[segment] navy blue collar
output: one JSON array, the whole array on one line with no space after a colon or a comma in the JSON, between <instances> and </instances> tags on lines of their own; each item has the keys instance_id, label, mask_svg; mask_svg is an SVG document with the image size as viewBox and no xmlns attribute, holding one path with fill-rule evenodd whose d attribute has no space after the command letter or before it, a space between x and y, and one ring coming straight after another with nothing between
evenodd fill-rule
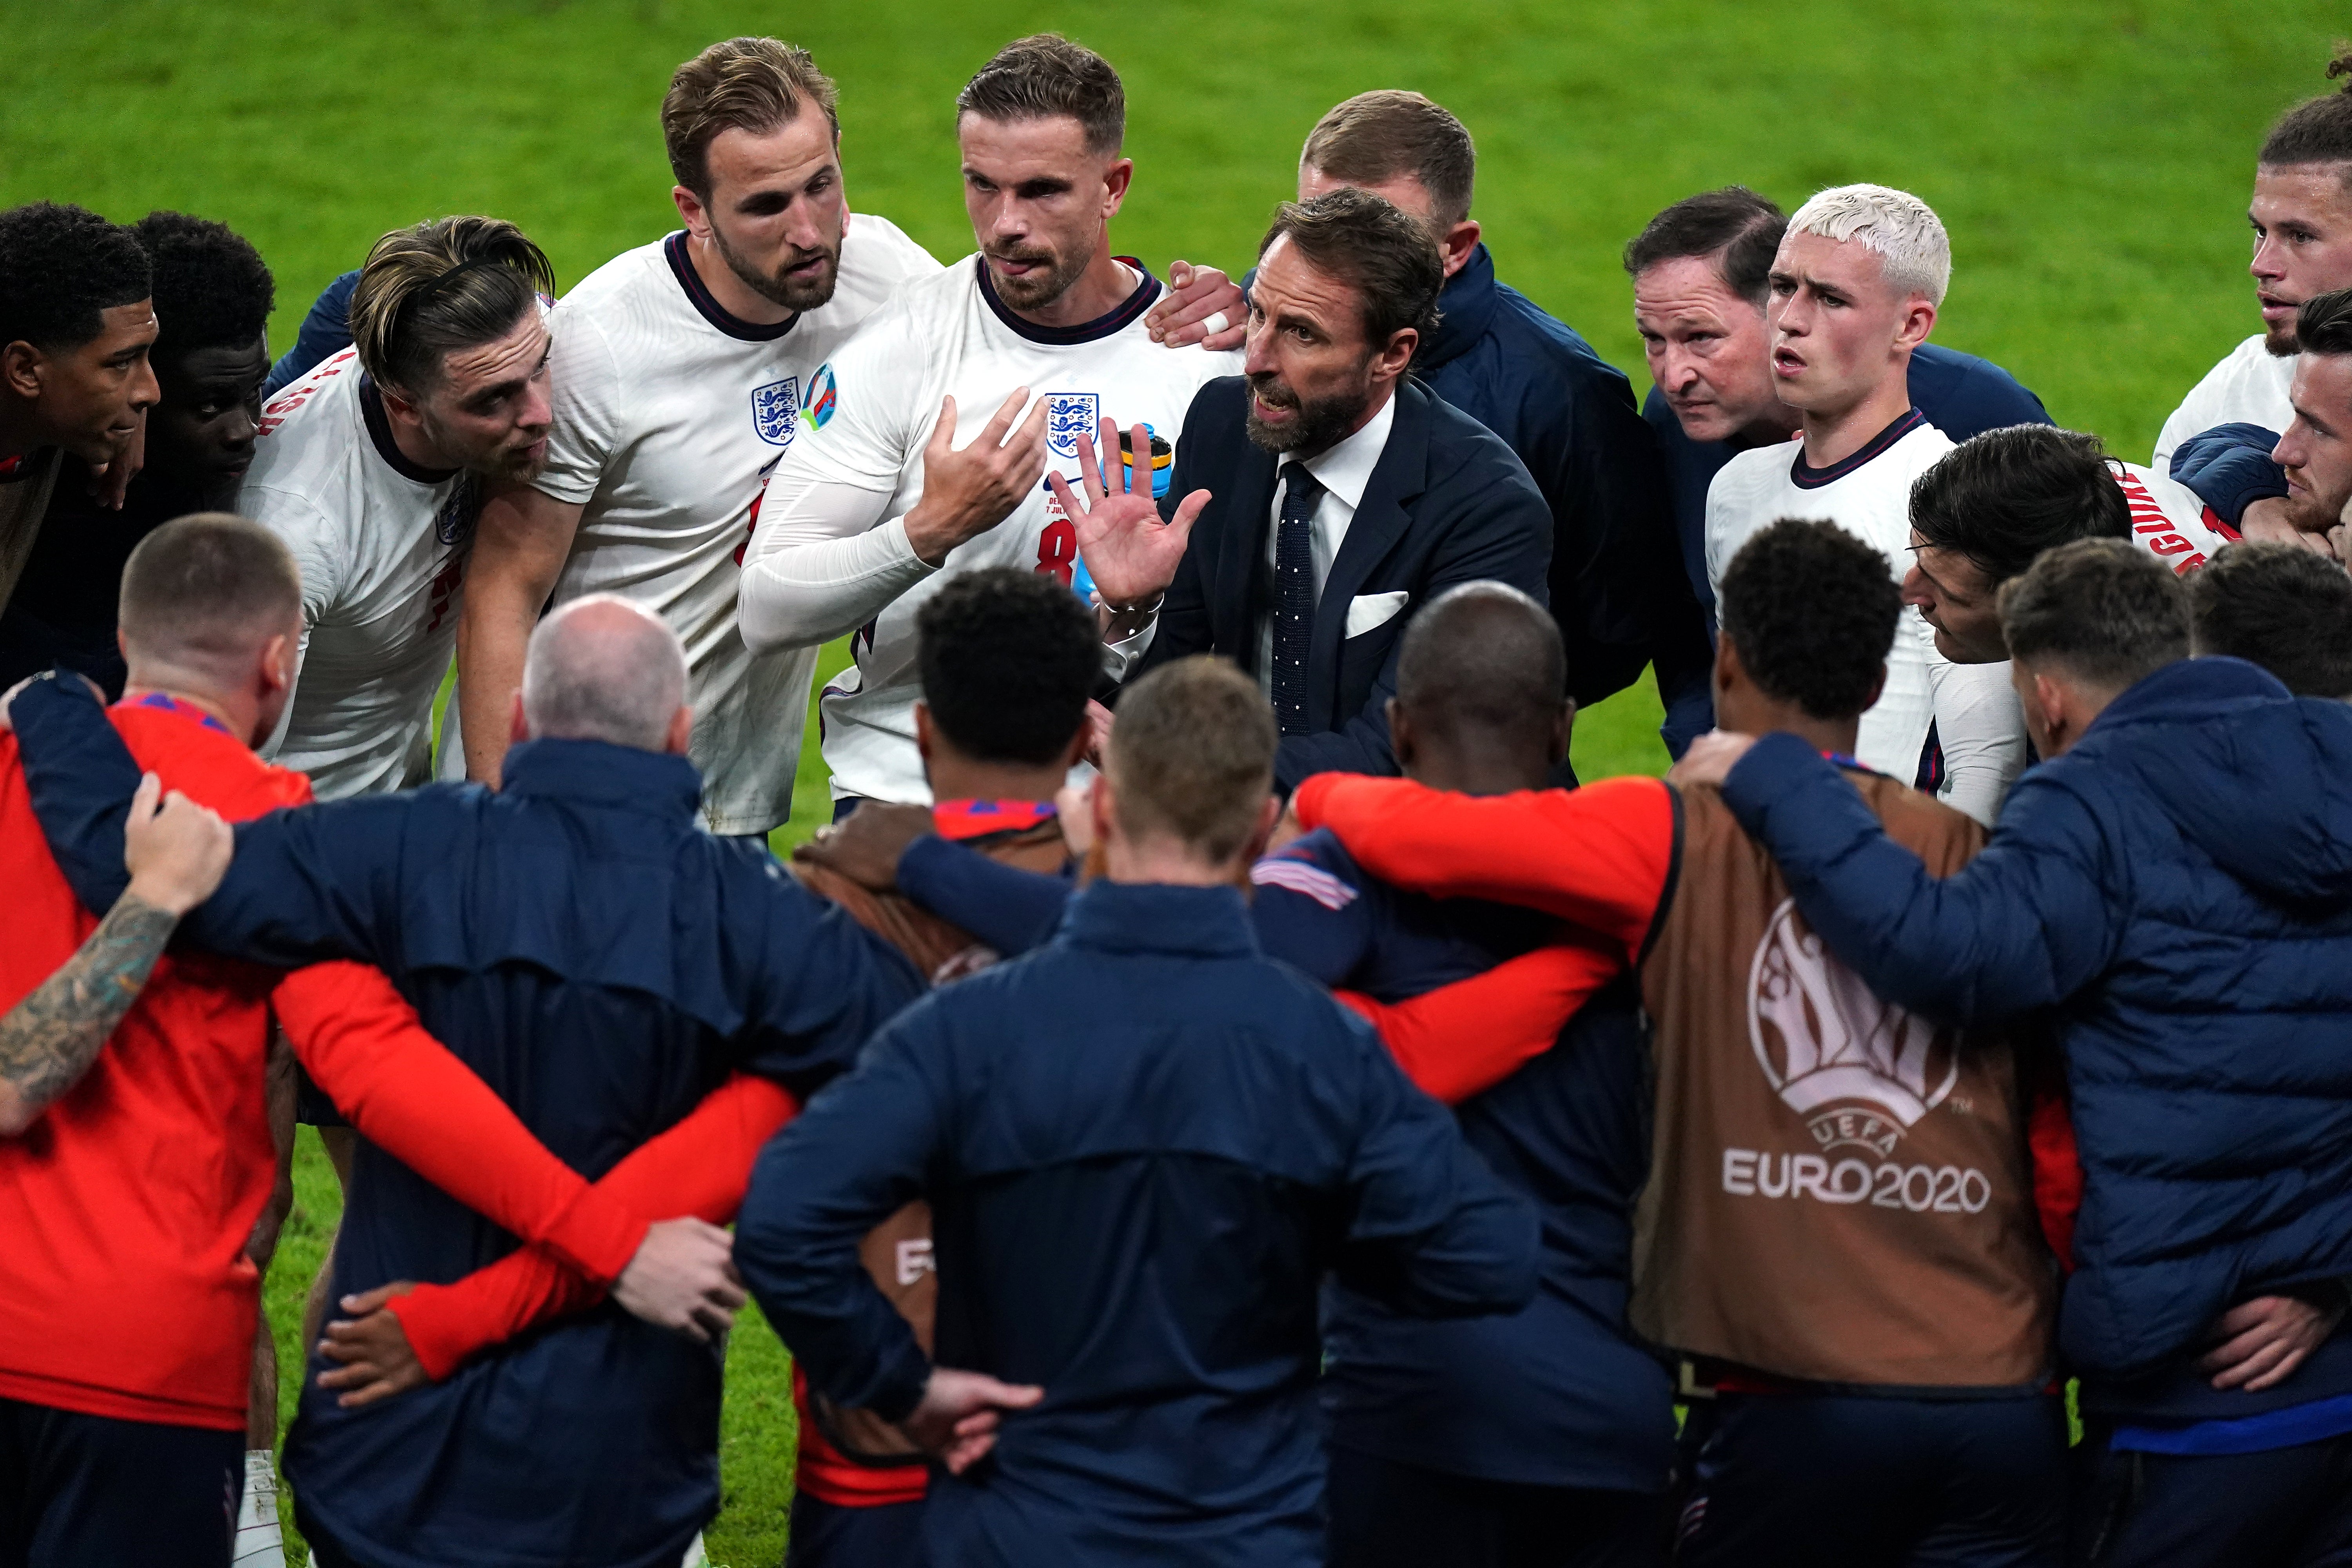
<instances>
[{"instance_id":1,"label":"navy blue collar","mask_svg":"<svg viewBox=\"0 0 2352 1568\"><path fill-rule=\"evenodd\" d=\"M771 342L782 337L792 330L801 316L797 311L777 323L749 323L726 310L710 292L695 268L688 248L686 230L673 232L664 242L664 254L673 273L689 300L710 326L730 337L748 342Z\"/></svg>"},{"instance_id":2,"label":"navy blue collar","mask_svg":"<svg viewBox=\"0 0 2352 1568\"><path fill-rule=\"evenodd\" d=\"M1145 311L1160 295L1161 285L1138 258L1123 257L1114 258L1134 268L1142 279L1127 299L1110 311L1089 321L1067 328L1047 327L1027 321L1004 305L997 295L984 257L976 253L972 258L982 296L999 321L1024 340L1051 346L1073 346L1108 337L1129 326Z\"/></svg>"},{"instance_id":3,"label":"navy blue collar","mask_svg":"<svg viewBox=\"0 0 2352 1568\"><path fill-rule=\"evenodd\" d=\"M649 752L594 740L538 739L513 746L503 762L502 795L546 797L621 807L660 817L693 821L700 806L701 778L692 763L683 756Z\"/></svg>"},{"instance_id":4,"label":"navy blue collar","mask_svg":"<svg viewBox=\"0 0 2352 1568\"><path fill-rule=\"evenodd\" d=\"M2229 657L2214 656L2177 660L2146 676L2114 699L2084 731L2085 738L2104 728L2116 727L2147 720L2179 721L2264 703L2292 700L2294 695L2273 675L2249 661Z\"/></svg>"},{"instance_id":5,"label":"navy blue collar","mask_svg":"<svg viewBox=\"0 0 2352 1568\"><path fill-rule=\"evenodd\" d=\"M1170 953L1202 956L1254 956L1262 952L1241 889L1230 886L1206 888L1161 884L1127 884L1097 879L1070 900L1059 934L1074 945L1107 952Z\"/></svg>"},{"instance_id":6,"label":"navy blue collar","mask_svg":"<svg viewBox=\"0 0 2352 1568\"><path fill-rule=\"evenodd\" d=\"M1911 408L1871 439L1864 447L1840 462L1816 469L1806 463L1801 440L1791 468L1791 480L1800 489L1820 488L1853 473L1915 430L1927 424L1926 416L1916 408Z\"/></svg>"},{"instance_id":7,"label":"navy blue collar","mask_svg":"<svg viewBox=\"0 0 2352 1568\"><path fill-rule=\"evenodd\" d=\"M1492 258L1484 242L1479 243L1464 267L1445 283L1439 300L1440 321L1435 331L1416 355L1414 369L1423 374L1462 354L1488 331L1498 298L1498 287Z\"/></svg>"},{"instance_id":8,"label":"navy blue collar","mask_svg":"<svg viewBox=\"0 0 2352 1568\"><path fill-rule=\"evenodd\" d=\"M436 486L447 480L459 470L429 468L415 463L400 451L390 429L388 417L383 407L380 390L370 375L362 372L358 391L365 428L379 457L396 472L416 483Z\"/></svg>"}]
</instances>

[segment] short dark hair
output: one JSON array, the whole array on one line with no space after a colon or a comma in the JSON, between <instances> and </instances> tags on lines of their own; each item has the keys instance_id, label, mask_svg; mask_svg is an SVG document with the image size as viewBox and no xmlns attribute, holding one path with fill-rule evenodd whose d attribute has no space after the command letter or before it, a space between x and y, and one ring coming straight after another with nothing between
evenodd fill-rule
<instances>
[{"instance_id":1,"label":"short dark hair","mask_svg":"<svg viewBox=\"0 0 2352 1568\"><path fill-rule=\"evenodd\" d=\"M1115 152L1123 144L1126 108L1123 86L1116 70L1100 55L1057 34L1045 33L1020 38L1003 47L965 85L957 97L957 110L999 124L1066 116L1076 121L1084 132L1088 150L1098 154Z\"/></svg>"},{"instance_id":2,"label":"short dark hair","mask_svg":"<svg viewBox=\"0 0 2352 1568\"><path fill-rule=\"evenodd\" d=\"M1444 737L1459 737L1465 731L1485 731L1524 742L1549 740L1567 698L1567 663L1562 638L1551 614L1529 595L1499 582L1476 581L1452 587L1425 605L1405 628L1399 653L1397 698L1417 725Z\"/></svg>"},{"instance_id":3,"label":"short dark hair","mask_svg":"<svg viewBox=\"0 0 2352 1568\"><path fill-rule=\"evenodd\" d=\"M1979 570L1991 588L2022 573L2043 550L2084 538L2131 538L2129 506L2098 437L2046 426L2019 426L1981 432L1946 454L1913 481L1909 503L1910 522L1927 547L1958 553Z\"/></svg>"},{"instance_id":4,"label":"short dark hair","mask_svg":"<svg viewBox=\"0 0 2352 1568\"><path fill-rule=\"evenodd\" d=\"M1367 341L1377 351L1401 329L1416 329L1424 346L1436 331L1439 316L1437 302L1444 284L1444 258L1428 230L1381 196L1353 187L1343 187L1304 203L1284 202L1258 249L1261 259L1276 240L1286 237L1312 266L1351 285L1360 296Z\"/></svg>"},{"instance_id":5,"label":"short dark hair","mask_svg":"<svg viewBox=\"0 0 2352 1568\"><path fill-rule=\"evenodd\" d=\"M125 562L119 594L119 625L131 658L156 658L181 664L206 664L244 657L269 637L285 633L301 614L300 574L285 544L272 531L245 518L222 512L199 512L164 523L142 539Z\"/></svg>"},{"instance_id":6,"label":"short dark hair","mask_svg":"<svg viewBox=\"0 0 2352 1568\"><path fill-rule=\"evenodd\" d=\"M1466 219L1474 199L1475 147L1465 127L1452 112L1419 92L1386 89L1360 94L1329 110L1315 125L1305 142L1300 162L1335 181L1351 184L1379 184L1409 174L1430 194L1435 220L1445 228Z\"/></svg>"},{"instance_id":7,"label":"short dark hair","mask_svg":"<svg viewBox=\"0 0 2352 1568\"><path fill-rule=\"evenodd\" d=\"M541 295L554 293L553 268L543 253L511 222L477 215L440 218L387 233L371 249L352 295L348 319L360 363L376 382L405 393L424 393L438 384L446 353L497 341L513 330Z\"/></svg>"},{"instance_id":8,"label":"short dark hair","mask_svg":"<svg viewBox=\"0 0 2352 1568\"><path fill-rule=\"evenodd\" d=\"M1100 638L1093 617L1073 592L1054 576L1013 567L992 567L953 575L923 603L917 613L918 666L923 697L933 722L956 748L979 761L1043 764L1060 760L1085 721L1087 704L1101 669Z\"/></svg>"},{"instance_id":9,"label":"short dark hair","mask_svg":"<svg viewBox=\"0 0 2352 1568\"><path fill-rule=\"evenodd\" d=\"M77 205L36 202L0 212L0 346L21 341L44 350L69 350L92 341L104 330L103 310L152 298L152 264L132 230Z\"/></svg>"},{"instance_id":10,"label":"short dark hair","mask_svg":"<svg viewBox=\"0 0 2352 1568\"><path fill-rule=\"evenodd\" d=\"M1769 271L1788 227L1788 217L1776 205L1747 186L1736 184L1688 196L1662 210L1625 246L1622 259L1625 271L1633 277L1659 263L1685 258L1714 258L1724 284L1761 310L1769 301Z\"/></svg>"},{"instance_id":11,"label":"short dark hair","mask_svg":"<svg viewBox=\"0 0 2352 1568\"><path fill-rule=\"evenodd\" d=\"M2296 320L2296 341L2301 353L2334 357L2352 353L2352 289L2344 289L2310 297L2298 309Z\"/></svg>"},{"instance_id":12,"label":"short dark hair","mask_svg":"<svg viewBox=\"0 0 2352 1568\"><path fill-rule=\"evenodd\" d=\"M1129 837L1166 834L1211 863L1229 860L1245 849L1271 786L1278 735L1270 704L1255 681L1221 658L1204 654L1178 658L1150 672L1125 690L1108 745L1107 772L1114 785L1118 823Z\"/></svg>"},{"instance_id":13,"label":"short dark hair","mask_svg":"<svg viewBox=\"0 0 2352 1568\"><path fill-rule=\"evenodd\" d=\"M1768 697L1796 705L1815 720L1843 720L1867 710L1878 691L1903 608L1901 594L1884 555L1874 547L1827 521L1783 519L1757 531L1732 558L1717 591L1719 634L1735 645L1741 668Z\"/></svg>"},{"instance_id":14,"label":"short dark hair","mask_svg":"<svg viewBox=\"0 0 2352 1568\"><path fill-rule=\"evenodd\" d=\"M2200 656L2222 655L2246 659L2268 670L2297 695L2341 699L2352 696L2352 577L2334 561L2290 544L2255 542L2225 545L2208 564L2187 579L2194 651Z\"/></svg>"},{"instance_id":15,"label":"short dark hair","mask_svg":"<svg viewBox=\"0 0 2352 1568\"><path fill-rule=\"evenodd\" d=\"M740 37L712 44L676 70L659 111L667 153L676 181L706 200L711 192L707 156L710 142L729 129L765 134L792 122L809 101L823 109L837 142L839 127L836 86L816 67L808 50L771 37Z\"/></svg>"},{"instance_id":16,"label":"short dark hair","mask_svg":"<svg viewBox=\"0 0 2352 1568\"><path fill-rule=\"evenodd\" d=\"M2258 165L2287 165L2352 162L2352 80L2342 89L2306 100L2288 110L2273 124L2258 154ZM2352 47L2339 42L2325 73L2329 80L2352 74Z\"/></svg>"},{"instance_id":17,"label":"short dark hair","mask_svg":"<svg viewBox=\"0 0 2352 1568\"><path fill-rule=\"evenodd\" d=\"M2132 542L2101 538L2077 541L2048 551L2000 590L1997 607L2011 658L2058 665L2083 681L2117 692L2188 655L2191 639L2188 592L2174 573Z\"/></svg>"},{"instance_id":18,"label":"short dark hair","mask_svg":"<svg viewBox=\"0 0 2352 1568\"><path fill-rule=\"evenodd\" d=\"M249 349L260 340L274 303L274 279L255 247L223 224L175 211L152 211L132 227L152 267L152 295L160 332L152 352L157 357L174 356L203 349L227 346Z\"/></svg>"}]
</instances>

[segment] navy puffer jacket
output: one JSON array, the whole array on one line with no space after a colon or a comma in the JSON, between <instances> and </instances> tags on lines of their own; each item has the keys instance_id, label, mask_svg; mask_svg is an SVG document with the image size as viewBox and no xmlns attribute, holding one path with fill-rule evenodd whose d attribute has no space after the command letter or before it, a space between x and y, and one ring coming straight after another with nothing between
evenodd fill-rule
<instances>
[{"instance_id":1,"label":"navy puffer jacket","mask_svg":"<svg viewBox=\"0 0 2352 1568\"><path fill-rule=\"evenodd\" d=\"M1723 794L1746 827L1774 853L1807 920L1879 994L1937 1018L1974 1022L2049 1008L2064 1049L2086 1188L2061 1320L2061 1348L2107 1407L2190 1416L2238 1415L2352 1389L2352 1343L2343 1336L2269 1395L2215 1395L2189 1370L2215 1318L2232 1304L2266 1290L2352 1274L2352 706L2291 696L2263 669L2218 658L2175 663L2118 696L2071 750L2020 780L1984 852L1963 872L1938 882L1885 835L1835 770L1793 736L1768 737L1733 772Z\"/></svg>"}]
</instances>

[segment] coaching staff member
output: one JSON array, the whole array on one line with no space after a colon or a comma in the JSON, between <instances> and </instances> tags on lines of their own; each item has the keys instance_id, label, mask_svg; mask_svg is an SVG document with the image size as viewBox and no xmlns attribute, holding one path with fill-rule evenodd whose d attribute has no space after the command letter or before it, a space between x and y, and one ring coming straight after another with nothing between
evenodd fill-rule
<instances>
[{"instance_id":1,"label":"coaching staff member","mask_svg":"<svg viewBox=\"0 0 2352 1568\"><path fill-rule=\"evenodd\" d=\"M1214 651L1253 674L1273 704L1281 738L1275 773L1279 791L1318 771L1396 773L1385 718L1404 626L1418 607L1458 583L1495 579L1544 599L1553 532L1550 511L1526 468L1501 439L1407 374L1435 330L1444 263L1427 229L1381 195L1343 187L1307 202L1284 204L1260 247L1243 376L1209 382L1191 405L1163 507L1192 533L1170 581L1150 545L1158 516L1143 496L1103 493L1090 474L1083 501L1056 476L1056 498L1078 522L1082 551L1106 605L1139 608L1165 591L1139 672L1194 654Z\"/></svg>"},{"instance_id":2,"label":"coaching staff member","mask_svg":"<svg viewBox=\"0 0 2352 1568\"><path fill-rule=\"evenodd\" d=\"M562 1161L594 1179L678 1121L736 1067L806 1096L848 1063L869 1032L919 988L903 959L795 885L768 857L707 833L698 818L700 779L688 757L687 662L677 637L643 609L610 595L587 595L541 621L529 645L501 790L444 784L273 814L239 828L236 859L217 892L182 923L187 942L213 952L284 966L331 957L363 958L384 969L432 1032L480 1076ZM462 1562L482 1568L675 1563L717 1510L721 1348L605 1309L565 1320L375 1408L342 1409L332 1393L307 1385L285 1462L317 1560L334 1568ZM138 784L137 765L87 693L37 681L12 705L34 813L83 902L110 905L123 883L121 808ZM361 1142L334 1263L337 1297L370 1292L396 1279L447 1284L513 1250L515 1237L462 1208L369 1142Z\"/></svg>"}]
</instances>

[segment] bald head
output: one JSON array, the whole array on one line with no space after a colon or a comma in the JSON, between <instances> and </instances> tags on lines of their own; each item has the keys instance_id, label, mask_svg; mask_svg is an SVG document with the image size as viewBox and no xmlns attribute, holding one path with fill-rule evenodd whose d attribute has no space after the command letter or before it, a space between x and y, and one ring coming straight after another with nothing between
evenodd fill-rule
<instances>
[{"instance_id":1,"label":"bald head","mask_svg":"<svg viewBox=\"0 0 2352 1568\"><path fill-rule=\"evenodd\" d=\"M1391 732L1400 763L1409 774L1436 786L1483 794L1540 786L1565 752L1572 708L1568 700L1566 659L1560 634L1550 614L1530 595L1499 582L1479 582L1459 585L1431 601L1408 626L1399 656L1399 692L1389 709Z\"/></svg>"},{"instance_id":2,"label":"bald head","mask_svg":"<svg viewBox=\"0 0 2352 1568\"><path fill-rule=\"evenodd\" d=\"M529 642L520 696L521 716L530 738L590 739L652 752L683 752L690 721L686 703L687 666L680 640L657 616L616 595L599 593L567 603L540 622Z\"/></svg>"}]
</instances>

